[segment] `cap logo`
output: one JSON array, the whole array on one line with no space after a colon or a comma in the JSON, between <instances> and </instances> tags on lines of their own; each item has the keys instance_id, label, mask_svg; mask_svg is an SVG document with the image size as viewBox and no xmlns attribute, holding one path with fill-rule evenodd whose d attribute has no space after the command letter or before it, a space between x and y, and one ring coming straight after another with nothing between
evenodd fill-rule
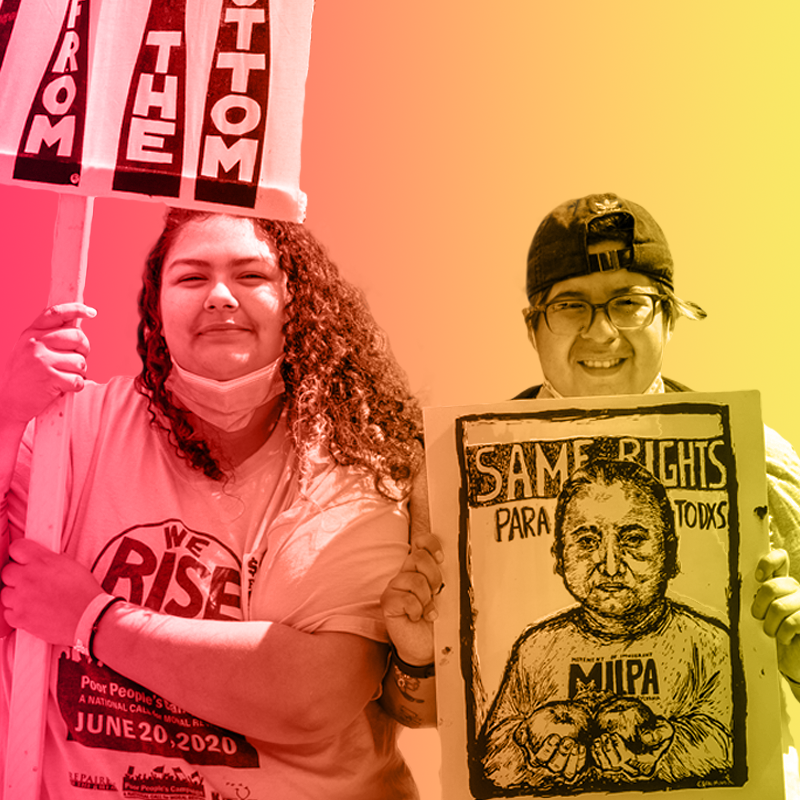
<instances>
[{"instance_id":1,"label":"cap logo","mask_svg":"<svg viewBox=\"0 0 800 800\"><path fill-rule=\"evenodd\" d=\"M597 214L606 213L620 208L620 201L618 200L606 199L602 201L593 201Z\"/></svg>"}]
</instances>

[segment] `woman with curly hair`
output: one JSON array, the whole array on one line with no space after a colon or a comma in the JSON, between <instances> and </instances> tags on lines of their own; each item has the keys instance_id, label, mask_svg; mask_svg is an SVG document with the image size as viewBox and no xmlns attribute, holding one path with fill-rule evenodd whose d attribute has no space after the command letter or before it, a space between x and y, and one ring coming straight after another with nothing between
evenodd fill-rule
<instances>
[{"instance_id":1,"label":"woman with curly hair","mask_svg":"<svg viewBox=\"0 0 800 800\"><path fill-rule=\"evenodd\" d=\"M420 458L420 411L360 293L346 283L309 232L298 224L173 210L146 266L140 302L138 349L144 367L137 379L117 378L102 386L85 381L88 340L71 322L95 313L82 303L49 308L22 335L2 385L4 416L0 423L0 525L5 632L21 627L54 644L43 775L44 797L70 798L83 792L78 775L98 776L113 796L152 796L315 798L416 798L412 779L395 746L395 725L376 703L386 665L387 636L378 598L408 553L407 515L402 505ZM29 422L62 392L75 392L62 554L54 554L23 539L31 447ZM7 698L14 634L5 637L2 675Z\"/></svg>"}]
</instances>

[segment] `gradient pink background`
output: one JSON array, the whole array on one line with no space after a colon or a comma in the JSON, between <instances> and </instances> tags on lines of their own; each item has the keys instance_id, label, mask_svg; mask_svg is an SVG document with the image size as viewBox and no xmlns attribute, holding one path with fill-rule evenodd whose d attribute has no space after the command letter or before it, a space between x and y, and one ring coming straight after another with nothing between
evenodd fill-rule
<instances>
[{"instance_id":1,"label":"gradient pink background","mask_svg":"<svg viewBox=\"0 0 800 800\"><path fill-rule=\"evenodd\" d=\"M701 3L578 2L559 4L525 0L380 3L373 0L337 0L316 5L304 127L302 187L309 195L308 223L351 280L362 287L425 405L449 405L505 399L541 378L522 323L525 255L536 224L556 203L591 192L613 191L647 207L664 228L675 258L677 293L704 306L710 315L704 323L680 322L668 351L664 373L701 391L760 389L765 421L791 441L800 442L796 362L798 277L797 226L798 140L796 44L800 7L787 1L761 5L712 1ZM137 372L135 298L142 261L160 226L160 206L102 198L96 202L86 297L101 313L85 326L93 344L91 378ZM18 334L46 303L55 194L0 186L0 235L6 303L0 318L0 363L4 362ZM426 800L437 798L438 745L434 731L404 735Z\"/></svg>"}]
</instances>

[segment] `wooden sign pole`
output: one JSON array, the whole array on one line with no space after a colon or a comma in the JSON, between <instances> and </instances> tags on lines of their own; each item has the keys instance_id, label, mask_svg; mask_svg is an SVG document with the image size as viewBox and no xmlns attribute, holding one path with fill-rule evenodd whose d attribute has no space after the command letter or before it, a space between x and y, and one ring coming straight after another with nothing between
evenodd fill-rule
<instances>
[{"instance_id":1,"label":"wooden sign pole","mask_svg":"<svg viewBox=\"0 0 800 800\"><path fill-rule=\"evenodd\" d=\"M16 635L9 727L10 734L6 754L4 800L39 799L46 710L49 688L50 645L19 629ZM62 522L64 516L69 429L73 394L68 394L53 402L36 420L35 439L27 513L26 537L58 552L61 548ZM75 195L60 195L54 235L49 305L82 300L85 279L94 198Z\"/></svg>"}]
</instances>

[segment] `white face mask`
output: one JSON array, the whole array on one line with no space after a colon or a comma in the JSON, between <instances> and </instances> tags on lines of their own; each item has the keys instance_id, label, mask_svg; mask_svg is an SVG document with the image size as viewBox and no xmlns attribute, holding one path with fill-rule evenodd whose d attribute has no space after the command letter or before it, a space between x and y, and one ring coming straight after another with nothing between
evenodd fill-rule
<instances>
[{"instance_id":1,"label":"white face mask","mask_svg":"<svg viewBox=\"0 0 800 800\"><path fill-rule=\"evenodd\" d=\"M266 366L239 378L226 381L219 381L194 374L183 369L173 360L172 369L166 381L167 387L184 407L205 421L227 432L241 430L251 421L257 409L282 393L285 389L279 370L283 359L282 355Z\"/></svg>"}]
</instances>

